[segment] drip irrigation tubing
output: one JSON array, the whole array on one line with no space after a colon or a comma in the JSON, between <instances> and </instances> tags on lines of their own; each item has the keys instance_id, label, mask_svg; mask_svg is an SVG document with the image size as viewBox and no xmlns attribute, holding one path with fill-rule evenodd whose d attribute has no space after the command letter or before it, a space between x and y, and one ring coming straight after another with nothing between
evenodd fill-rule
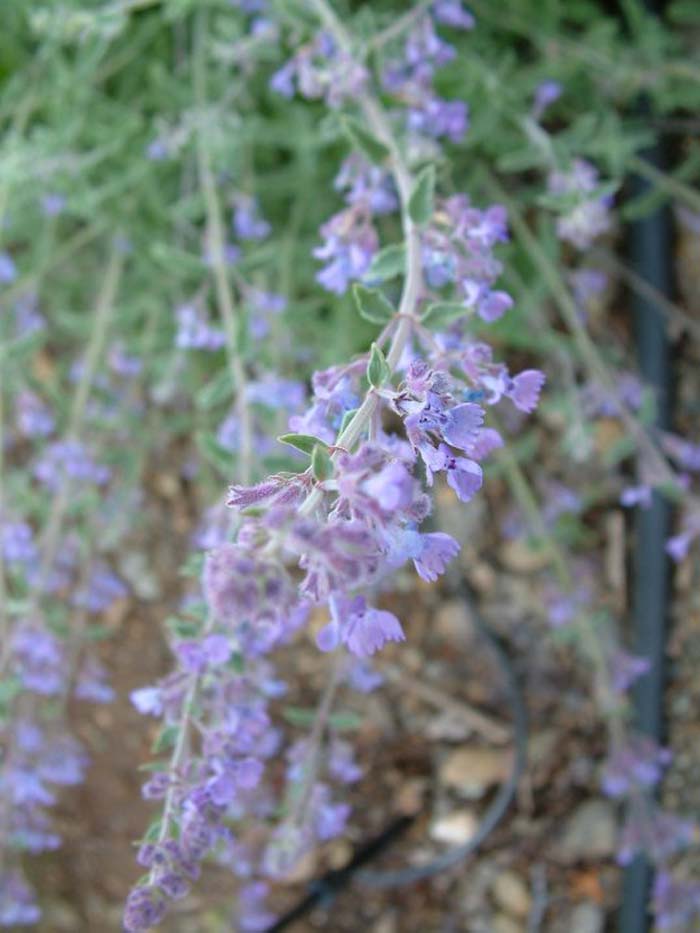
<instances>
[{"instance_id":1,"label":"drip irrigation tubing","mask_svg":"<svg viewBox=\"0 0 700 933\"><path fill-rule=\"evenodd\" d=\"M638 508L635 517L635 541L632 618L635 652L649 661L650 669L637 683L633 693L635 724L638 730L660 744L664 737L663 710L667 624L670 577L669 562L665 547L670 525L670 506L666 499L655 490L649 508ZM671 420L671 357L663 311L651 295L638 292L631 296L637 354L641 378L655 391L656 403L655 429L667 430ZM629 232L629 262L634 272L663 297L672 298L672 235L669 210L664 207L630 224ZM646 933L652 925L649 909L649 897L654 870L647 856L640 855L625 869L619 918L619 933ZM667 166L663 139L659 138L643 157L656 169L663 172ZM632 195L646 194L652 186L648 180L635 176L631 180ZM659 13L664 4L646 0L644 6L649 13ZM638 108L641 116L649 116L649 102L642 100Z\"/></svg>"},{"instance_id":2,"label":"drip irrigation tubing","mask_svg":"<svg viewBox=\"0 0 700 933\"><path fill-rule=\"evenodd\" d=\"M512 720L514 753L511 771L488 807L474 835L464 844L453 848L425 864L396 870L375 871L364 868L397 841L413 823L417 816L401 816L389 823L386 829L360 846L351 861L341 869L330 871L309 884L307 894L263 933L281 933L317 906L328 906L342 890L352 884L377 889L407 886L433 877L464 861L479 848L504 817L516 794L518 783L526 765L527 751L527 723L524 699L509 655L497 636L474 608L470 592L464 583L457 592L468 603L478 631L488 643L502 673Z\"/></svg>"}]
</instances>

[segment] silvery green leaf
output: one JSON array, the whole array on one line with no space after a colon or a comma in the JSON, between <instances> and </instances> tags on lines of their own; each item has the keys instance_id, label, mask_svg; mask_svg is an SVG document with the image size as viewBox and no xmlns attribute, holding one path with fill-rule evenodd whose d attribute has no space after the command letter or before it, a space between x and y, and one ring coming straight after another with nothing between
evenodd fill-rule
<instances>
[{"instance_id":1,"label":"silvery green leaf","mask_svg":"<svg viewBox=\"0 0 700 933\"><path fill-rule=\"evenodd\" d=\"M375 388L381 388L388 380L391 374L386 360L382 351L376 343L373 343L371 348L370 357L367 369L367 377L371 386Z\"/></svg>"},{"instance_id":2,"label":"silvery green leaf","mask_svg":"<svg viewBox=\"0 0 700 933\"><path fill-rule=\"evenodd\" d=\"M381 292L375 289L371 289L356 283L353 287L353 296L358 310L361 316L372 323L383 325L387 323L394 317L395 311L391 305Z\"/></svg>"},{"instance_id":3,"label":"silvery green leaf","mask_svg":"<svg viewBox=\"0 0 700 933\"><path fill-rule=\"evenodd\" d=\"M438 330L447 326L456 320L468 313L468 309L462 304L455 302L439 302L429 305L421 318L421 323L428 325Z\"/></svg>"},{"instance_id":4,"label":"silvery green leaf","mask_svg":"<svg viewBox=\"0 0 700 933\"><path fill-rule=\"evenodd\" d=\"M313 453L314 448L318 445L328 448L323 440L311 435L289 433L277 437L278 441L293 447L309 455Z\"/></svg>"},{"instance_id":5,"label":"silvery green leaf","mask_svg":"<svg viewBox=\"0 0 700 933\"><path fill-rule=\"evenodd\" d=\"M312 471L315 478L320 481L324 481L332 475L333 467L328 448L324 445L316 444L313 449L311 457L311 461Z\"/></svg>"},{"instance_id":6,"label":"silvery green leaf","mask_svg":"<svg viewBox=\"0 0 700 933\"><path fill-rule=\"evenodd\" d=\"M374 257L366 274L369 280L385 281L405 273L406 252L404 243L390 245L379 251Z\"/></svg>"},{"instance_id":7,"label":"silvery green leaf","mask_svg":"<svg viewBox=\"0 0 700 933\"><path fill-rule=\"evenodd\" d=\"M423 169L418 176L408 202L408 211L411 218L417 225L422 226L428 223L433 214L434 206L435 168L431 163Z\"/></svg>"},{"instance_id":8,"label":"silvery green leaf","mask_svg":"<svg viewBox=\"0 0 700 933\"><path fill-rule=\"evenodd\" d=\"M374 137L358 120L352 117L345 116L342 121L343 129L353 146L363 153L372 163L382 163L389 157L389 151L385 145Z\"/></svg>"}]
</instances>

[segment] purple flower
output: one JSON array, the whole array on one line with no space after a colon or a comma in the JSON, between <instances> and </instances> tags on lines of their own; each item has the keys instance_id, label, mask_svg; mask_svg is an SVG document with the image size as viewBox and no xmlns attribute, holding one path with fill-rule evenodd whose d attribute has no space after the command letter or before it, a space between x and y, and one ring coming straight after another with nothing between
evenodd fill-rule
<instances>
[{"instance_id":1,"label":"purple flower","mask_svg":"<svg viewBox=\"0 0 700 933\"><path fill-rule=\"evenodd\" d=\"M384 169L369 162L357 153L352 153L342 164L333 184L337 191L347 191L346 202L351 205L358 205L375 216L394 212L398 207L398 199L391 175Z\"/></svg>"},{"instance_id":2,"label":"purple flower","mask_svg":"<svg viewBox=\"0 0 700 933\"><path fill-rule=\"evenodd\" d=\"M537 407L540 393L546 379L545 374L538 370L525 370L513 378L511 387L507 393L518 409L527 413L531 413Z\"/></svg>"},{"instance_id":3,"label":"purple flower","mask_svg":"<svg viewBox=\"0 0 700 933\"><path fill-rule=\"evenodd\" d=\"M33 472L35 477L52 491L56 491L68 477L73 480L101 486L107 483L111 474L109 468L95 462L84 445L78 441L56 441L44 449L42 457L35 463Z\"/></svg>"},{"instance_id":4,"label":"purple flower","mask_svg":"<svg viewBox=\"0 0 700 933\"><path fill-rule=\"evenodd\" d=\"M15 263L9 254L5 252L0 252L0 283L9 284L15 280L17 273Z\"/></svg>"},{"instance_id":5,"label":"purple flower","mask_svg":"<svg viewBox=\"0 0 700 933\"><path fill-rule=\"evenodd\" d=\"M620 496L620 504L627 507L638 506L643 508L647 508L651 506L652 496L652 491L650 486L646 485L640 485L632 487L626 487L622 492Z\"/></svg>"},{"instance_id":6,"label":"purple flower","mask_svg":"<svg viewBox=\"0 0 700 933\"><path fill-rule=\"evenodd\" d=\"M676 880L667 869L656 872L654 876L652 895L652 903L655 922L660 930L684 930L691 929L691 925L700 913L700 883L692 880Z\"/></svg>"},{"instance_id":7,"label":"purple flower","mask_svg":"<svg viewBox=\"0 0 700 933\"><path fill-rule=\"evenodd\" d=\"M239 892L238 905L238 925L242 933L261 933L275 924L275 915L264 907L264 901L269 891L269 885L263 882L254 882L243 887Z\"/></svg>"},{"instance_id":8,"label":"purple flower","mask_svg":"<svg viewBox=\"0 0 700 933\"><path fill-rule=\"evenodd\" d=\"M617 858L618 863L624 866L629 865L638 853L644 853L654 864L663 864L691 843L695 834L695 829L692 823L662 810L649 798L642 795L633 799L628 807L622 830Z\"/></svg>"},{"instance_id":9,"label":"purple flower","mask_svg":"<svg viewBox=\"0 0 700 933\"><path fill-rule=\"evenodd\" d=\"M54 695L60 693L63 688L66 671L63 646L55 636L42 627L26 622L19 625L13 634L11 647L15 671L26 689L43 695Z\"/></svg>"},{"instance_id":10,"label":"purple flower","mask_svg":"<svg viewBox=\"0 0 700 933\"><path fill-rule=\"evenodd\" d=\"M289 99L294 95L296 88L303 97L310 99L325 98L327 104L333 108L338 107L347 97L356 97L362 93L369 73L343 50L337 48L333 39L328 33L320 32L312 42L302 47L290 61L273 75L270 81L271 89Z\"/></svg>"},{"instance_id":11,"label":"purple flower","mask_svg":"<svg viewBox=\"0 0 700 933\"><path fill-rule=\"evenodd\" d=\"M180 641L174 649L180 665L185 672L192 673L200 673L206 669L207 665L207 660L202 646L195 640Z\"/></svg>"},{"instance_id":12,"label":"purple flower","mask_svg":"<svg viewBox=\"0 0 700 933\"><path fill-rule=\"evenodd\" d=\"M95 658L87 658L79 670L75 691L76 698L99 703L111 702L116 694L107 681L107 673L104 667Z\"/></svg>"},{"instance_id":13,"label":"purple flower","mask_svg":"<svg viewBox=\"0 0 700 933\"><path fill-rule=\"evenodd\" d=\"M408 508L413 501L415 484L412 476L406 468L397 461L393 461L378 472L369 477L362 485L362 489L386 512L393 512Z\"/></svg>"},{"instance_id":14,"label":"purple flower","mask_svg":"<svg viewBox=\"0 0 700 933\"><path fill-rule=\"evenodd\" d=\"M481 487L483 479L482 469L475 461L463 458L447 456L445 468L447 472L447 482L461 501L465 502L469 501Z\"/></svg>"},{"instance_id":15,"label":"purple flower","mask_svg":"<svg viewBox=\"0 0 700 933\"><path fill-rule=\"evenodd\" d=\"M379 246L378 236L366 211L352 206L331 217L321 228L320 232L325 242L313 251L313 255L327 264L316 276L317 280L326 290L338 294L345 293L350 282L360 279L366 273Z\"/></svg>"},{"instance_id":16,"label":"purple flower","mask_svg":"<svg viewBox=\"0 0 700 933\"><path fill-rule=\"evenodd\" d=\"M363 659L353 659L348 668L346 676L347 682L353 689L364 694L369 693L376 689L384 683L384 679L382 675L371 667L370 663Z\"/></svg>"},{"instance_id":17,"label":"purple flower","mask_svg":"<svg viewBox=\"0 0 700 933\"><path fill-rule=\"evenodd\" d=\"M350 805L345 803L333 803L331 799L330 790L325 784L317 784L312 791L310 806L312 813L315 834L319 840L324 841L334 838L343 832L351 811Z\"/></svg>"},{"instance_id":18,"label":"purple flower","mask_svg":"<svg viewBox=\"0 0 700 933\"><path fill-rule=\"evenodd\" d=\"M231 508L244 509L252 507L291 506L299 504L304 496L304 490L303 481L299 482L296 478L272 477L264 482L251 487L239 486L229 486L229 497L226 504Z\"/></svg>"},{"instance_id":19,"label":"purple flower","mask_svg":"<svg viewBox=\"0 0 700 933\"><path fill-rule=\"evenodd\" d=\"M77 590L72 599L74 605L85 609L93 613L104 612L118 600L126 596L128 592L126 585L106 564L99 562L91 567L88 579L84 586Z\"/></svg>"},{"instance_id":20,"label":"purple flower","mask_svg":"<svg viewBox=\"0 0 700 933\"><path fill-rule=\"evenodd\" d=\"M33 890L28 884L22 873L17 868L7 868L0 869L0 927L10 927L30 925L38 922L41 917L41 911L35 900L35 894Z\"/></svg>"},{"instance_id":21,"label":"purple flower","mask_svg":"<svg viewBox=\"0 0 700 933\"><path fill-rule=\"evenodd\" d=\"M534 98L532 112L533 119L539 121L547 108L561 96L563 88L559 82L550 79L542 82L536 87Z\"/></svg>"},{"instance_id":22,"label":"purple flower","mask_svg":"<svg viewBox=\"0 0 700 933\"><path fill-rule=\"evenodd\" d=\"M161 690L156 687L145 687L130 692L130 698L132 703L139 712L146 715L160 716L163 711L163 704Z\"/></svg>"},{"instance_id":23,"label":"purple flower","mask_svg":"<svg viewBox=\"0 0 700 933\"><path fill-rule=\"evenodd\" d=\"M162 161L170 157L170 148L167 142L162 139L155 139L150 142L146 148L146 155L149 160L154 161Z\"/></svg>"},{"instance_id":24,"label":"purple flower","mask_svg":"<svg viewBox=\"0 0 700 933\"><path fill-rule=\"evenodd\" d=\"M232 646L230 640L227 636L220 634L212 634L205 637L202 643L202 649L208 664L212 666L218 666L227 663L233 652Z\"/></svg>"},{"instance_id":25,"label":"purple flower","mask_svg":"<svg viewBox=\"0 0 700 933\"><path fill-rule=\"evenodd\" d=\"M664 768L669 764L671 756L669 751L656 745L649 737L642 735L633 735L622 745L613 750L604 768L601 782L604 792L609 796L615 798L627 795L634 789L639 788L643 789L653 787L660 781Z\"/></svg>"},{"instance_id":26,"label":"purple flower","mask_svg":"<svg viewBox=\"0 0 700 933\"><path fill-rule=\"evenodd\" d=\"M3 557L8 564L29 564L37 561L37 551L31 526L25 522L4 522L0 528Z\"/></svg>"},{"instance_id":27,"label":"purple flower","mask_svg":"<svg viewBox=\"0 0 700 933\"><path fill-rule=\"evenodd\" d=\"M286 64L272 75L269 83L270 89L288 99L293 99L295 92L295 82L296 70L294 61L292 60Z\"/></svg>"},{"instance_id":28,"label":"purple flower","mask_svg":"<svg viewBox=\"0 0 700 933\"><path fill-rule=\"evenodd\" d=\"M484 410L474 403L464 403L450 406L446 398L433 391L429 391L421 408L416 413L406 416L405 423L409 441L419 450L425 459L425 451L430 444L429 437L433 436L461 450L469 450L476 440L484 417ZM426 460L426 464L433 470L445 469L445 466L434 466ZM437 462L434 454L428 454L428 458L432 457L433 463Z\"/></svg>"},{"instance_id":29,"label":"purple flower","mask_svg":"<svg viewBox=\"0 0 700 933\"><path fill-rule=\"evenodd\" d=\"M445 411L444 420L440 425L442 438L449 444L461 450L468 450L474 442L484 419L484 411L480 406L470 403L463 403Z\"/></svg>"},{"instance_id":30,"label":"purple flower","mask_svg":"<svg viewBox=\"0 0 700 933\"><path fill-rule=\"evenodd\" d=\"M41 204L42 210L46 216L51 217L58 216L65 208L66 204L66 200L63 195L54 192L44 194L41 199Z\"/></svg>"},{"instance_id":31,"label":"purple flower","mask_svg":"<svg viewBox=\"0 0 700 933\"><path fill-rule=\"evenodd\" d=\"M329 773L336 779L346 784L354 783L362 777L362 770L355 760L353 747L350 742L335 738L332 743L329 750L328 765Z\"/></svg>"},{"instance_id":32,"label":"purple flower","mask_svg":"<svg viewBox=\"0 0 700 933\"><path fill-rule=\"evenodd\" d=\"M392 613L375 609L367 605L363 597L359 596L352 599L341 597L332 597L330 601L331 621L317 634L317 644L321 651L332 651L341 643L345 644L352 653L359 657L371 656L388 641L404 641L405 637L400 622Z\"/></svg>"},{"instance_id":33,"label":"purple flower","mask_svg":"<svg viewBox=\"0 0 700 933\"><path fill-rule=\"evenodd\" d=\"M551 173L548 180L548 186L550 193L564 196L568 198L577 197L579 201L558 219L556 224L558 237L581 250L587 249L595 239L609 229L611 196L592 196L598 185L598 172L592 164L582 159L575 159L569 171L565 172L556 171Z\"/></svg>"},{"instance_id":34,"label":"purple flower","mask_svg":"<svg viewBox=\"0 0 700 933\"><path fill-rule=\"evenodd\" d=\"M608 276L602 271L590 268L583 267L573 271L569 275L569 280L577 303L585 310L590 305L603 294L608 282Z\"/></svg>"},{"instance_id":35,"label":"purple flower","mask_svg":"<svg viewBox=\"0 0 700 933\"><path fill-rule=\"evenodd\" d=\"M19 431L26 437L44 437L49 435L53 432L55 425L54 419L49 409L35 393L27 390L19 394L16 401L16 414Z\"/></svg>"},{"instance_id":36,"label":"purple flower","mask_svg":"<svg viewBox=\"0 0 700 933\"><path fill-rule=\"evenodd\" d=\"M471 13L464 9L460 0L436 0L431 9L435 18L439 23L459 29L470 30L475 26L475 20Z\"/></svg>"},{"instance_id":37,"label":"purple flower","mask_svg":"<svg viewBox=\"0 0 700 933\"><path fill-rule=\"evenodd\" d=\"M666 550L675 562L680 562L686 558L690 547L693 541L700 536L700 514L696 513L691 513L685 517L683 524L683 530L678 534L670 538L666 543Z\"/></svg>"},{"instance_id":38,"label":"purple flower","mask_svg":"<svg viewBox=\"0 0 700 933\"><path fill-rule=\"evenodd\" d=\"M165 915L166 907L166 899L155 887L143 886L134 889L128 896L123 919L125 930L129 933L143 933L159 923Z\"/></svg>"},{"instance_id":39,"label":"purple flower","mask_svg":"<svg viewBox=\"0 0 700 933\"><path fill-rule=\"evenodd\" d=\"M500 291L489 291L478 303L477 308L479 316L489 324L497 320L513 306L513 299L506 292Z\"/></svg>"},{"instance_id":40,"label":"purple flower","mask_svg":"<svg viewBox=\"0 0 700 933\"><path fill-rule=\"evenodd\" d=\"M670 557L677 563L682 562L687 556L692 539L691 535L684 533L672 537L667 540L665 548Z\"/></svg>"},{"instance_id":41,"label":"purple flower","mask_svg":"<svg viewBox=\"0 0 700 933\"><path fill-rule=\"evenodd\" d=\"M611 660L611 676L613 688L618 694L624 694L634 682L650 670L650 663L647 658L641 657L622 651L616 651Z\"/></svg>"},{"instance_id":42,"label":"purple flower","mask_svg":"<svg viewBox=\"0 0 700 933\"><path fill-rule=\"evenodd\" d=\"M177 872L169 871L161 875L156 882L159 889L168 897L172 900L179 900L187 896L190 890L190 884L187 879Z\"/></svg>"},{"instance_id":43,"label":"purple flower","mask_svg":"<svg viewBox=\"0 0 700 933\"><path fill-rule=\"evenodd\" d=\"M421 578L429 582L435 582L440 574L445 572L447 565L459 552L460 546L458 542L449 535L441 532L427 533L420 536L421 549L419 555L414 558L414 565Z\"/></svg>"},{"instance_id":44,"label":"purple flower","mask_svg":"<svg viewBox=\"0 0 700 933\"><path fill-rule=\"evenodd\" d=\"M143 361L137 356L128 354L121 342L117 342L110 347L108 357L108 363L113 372L124 377L133 377L139 375L143 367Z\"/></svg>"},{"instance_id":45,"label":"purple flower","mask_svg":"<svg viewBox=\"0 0 700 933\"><path fill-rule=\"evenodd\" d=\"M301 382L280 378L268 373L264 378L248 383L246 391L246 397L250 402L264 406L273 410L296 411L304 404L306 395L305 388Z\"/></svg>"},{"instance_id":46,"label":"purple flower","mask_svg":"<svg viewBox=\"0 0 700 933\"><path fill-rule=\"evenodd\" d=\"M258 202L255 198L247 195L240 194L235 197L234 205L233 228L237 237L244 240L261 240L267 237L271 229L270 224L261 216Z\"/></svg>"},{"instance_id":47,"label":"purple flower","mask_svg":"<svg viewBox=\"0 0 700 933\"><path fill-rule=\"evenodd\" d=\"M176 315L178 326L175 343L178 348L185 349L200 349L210 351L220 350L226 343L225 335L220 329L212 327L198 308L185 304L176 309Z\"/></svg>"},{"instance_id":48,"label":"purple flower","mask_svg":"<svg viewBox=\"0 0 700 933\"><path fill-rule=\"evenodd\" d=\"M407 560L412 560L417 571L421 578L429 582L435 582L438 576L445 572L447 565L458 553L460 548L459 543L449 535L439 532L424 534L409 528L402 528L387 534L388 544L387 560L391 566L400 566Z\"/></svg>"},{"instance_id":49,"label":"purple flower","mask_svg":"<svg viewBox=\"0 0 700 933\"><path fill-rule=\"evenodd\" d=\"M15 320L16 332L18 337L24 337L42 330L46 325L45 318L38 312L38 298L36 293L31 292L21 295L15 304Z\"/></svg>"},{"instance_id":50,"label":"purple flower","mask_svg":"<svg viewBox=\"0 0 700 933\"><path fill-rule=\"evenodd\" d=\"M67 733L56 737L50 738L46 741L37 770L43 780L63 786L73 786L82 782L89 760L79 742Z\"/></svg>"},{"instance_id":51,"label":"purple flower","mask_svg":"<svg viewBox=\"0 0 700 933\"><path fill-rule=\"evenodd\" d=\"M469 111L466 103L458 100L448 101L431 94L423 101L421 106L409 109L407 123L410 131L436 138L445 137L454 143L460 142L468 130L469 124Z\"/></svg>"},{"instance_id":52,"label":"purple flower","mask_svg":"<svg viewBox=\"0 0 700 933\"><path fill-rule=\"evenodd\" d=\"M473 459L480 460L486 459L493 451L502 447L504 442L498 431L492 428L482 428L475 439L466 451Z\"/></svg>"}]
</instances>

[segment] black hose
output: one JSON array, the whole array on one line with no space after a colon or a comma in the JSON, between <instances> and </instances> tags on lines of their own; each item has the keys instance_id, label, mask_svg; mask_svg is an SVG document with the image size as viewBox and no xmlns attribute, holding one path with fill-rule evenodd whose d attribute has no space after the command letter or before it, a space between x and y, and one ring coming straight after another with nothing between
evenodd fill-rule
<instances>
[{"instance_id":1,"label":"black hose","mask_svg":"<svg viewBox=\"0 0 700 933\"><path fill-rule=\"evenodd\" d=\"M663 496L654 491L650 507L637 509L635 520L635 541L633 619L635 651L650 662L650 671L639 680L633 694L636 728L659 743L663 738L663 704L667 607L669 598L669 562L664 549L670 526L670 506ZM645 383L654 389L657 402L655 427L666 430L670 422L670 354L663 312L649 296L637 293L632 298L636 342L640 373ZM667 298L671 295L672 273L671 226L668 208L663 208L631 224L629 230L630 263L635 273ZM619 933L642 933L650 929L649 893L654 871L648 858L640 854L624 872ZM658 142L643 157L657 169L664 171L665 162L662 142ZM651 186L646 180L635 177L630 181L634 194L643 195ZM645 102L639 108L644 115L649 110Z\"/></svg>"},{"instance_id":2,"label":"black hose","mask_svg":"<svg viewBox=\"0 0 700 933\"><path fill-rule=\"evenodd\" d=\"M351 861L341 869L330 871L309 884L308 893L270 927L264 933L279 933L304 916L317 906L330 904L342 889L349 885L356 870L378 855L392 844L412 824L414 816L400 816L378 835L362 845L356 852Z\"/></svg>"}]
</instances>

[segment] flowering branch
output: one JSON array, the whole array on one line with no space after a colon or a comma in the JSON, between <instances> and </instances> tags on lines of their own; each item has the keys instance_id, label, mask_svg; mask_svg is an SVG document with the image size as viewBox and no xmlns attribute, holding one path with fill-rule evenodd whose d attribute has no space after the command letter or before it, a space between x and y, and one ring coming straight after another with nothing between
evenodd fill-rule
<instances>
[{"instance_id":1,"label":"flowering branch","mask_svg":"<svg viewBox=\"0 0 700 933\"><path fill-rule=\"evenodd\" d=\"M359 312L382 327L382 335L366 356L313 375L314 396L307 413L290 418L291 433L280 438L312 458L302 473L274 475L254 486L233 485L228 504L241 514L236 538L208 552L201 581L208 614L196 636L175 640L178 670L155 687L135 692L134 702L144 712L165 716L172 742L170 761L144 786L144 796L164 799L164 815L157 832L146 838L137 858L149 871L148 880L131 891L124 919L129 931L145 930L161 919L169 901L185 895L198 872L198 862L215 846L220 858L236 861L225 822L233 807L239 814L264 791L279 739L268 732L267 702L271 664L263 657L292 638L314 606L327 607L328 621L315 636L319 649L334 654L333 672L321 699L310 736L288 749L289 814L256 857L257 871L271 877L284 875L311 844L341 832L350 808L332 801L324 770L355 780L360 773L333 738L328 763L318 755L338 685L386 643L404 641L402 625L392 613L372 607L364 594L409 560L424 580L435 581L458 552L459 544L446 533L417 531L431 507L416 470L422 463L428 487L441 471L461 501L469 501L482 484L480 461L502 442L496 430L482 428L485 405L507 397L525 413L534 410L545 377L532 369L511 377L504 365L492 362L490 347L468 340L465 324L470 312L495 321L512 303L508 295L492 288L501 268L490 252L505 235L505 212L498 205L481 212L463 195L436 200L434 166L413 173L391 118L368 88L369 74L353 54L353 41L325 0L309 0L325 28L272 78L271 86L286 96L294 95L295 81L307 96L327 96L332 106L357 98L362 121L347 117L348 134L357 150L345 165L349 207L321 228L326 241L314 254L330 264L317 278L329 291L344 292L351 280L360 280L355 294ZM432 17L424 17L410 40L437 60L414 74L413 51L404 81L419 83L410 131L456 138L466 129L465 105L437 98L428 77L449 52L434 35ZM387 248L399 257L403 282L397 308L381 292L364 287L363 278L379 247L371 212L392 212L399 208L404 242ZM399 416L406 438L384 432L383 413ZM193 747L187 738L195 709L199 740ZM199 150L201 174L211 192L213 181ZM224 295L221 247L219 251L219 296ZM241 657L242 671L227 664L234 652ZM207 220L222 229L214 204ZM443 300L446 287L457 293L452 305ZM390 340L386 354L379 348L383 336ZM454 18L457 6L449 3L446 15ZM198 100L204 100L198 70Z\"/></svg>"}]
</instances>

